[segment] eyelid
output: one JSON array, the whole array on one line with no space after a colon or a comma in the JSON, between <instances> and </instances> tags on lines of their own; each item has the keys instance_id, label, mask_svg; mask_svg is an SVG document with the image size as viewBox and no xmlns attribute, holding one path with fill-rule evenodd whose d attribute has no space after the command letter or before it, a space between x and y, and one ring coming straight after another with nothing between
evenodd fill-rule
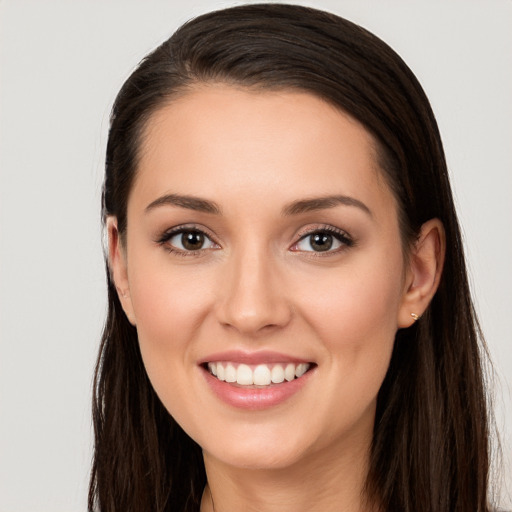
<instances>
[{"instance_id":1,"label":"eyelid","mask_svg":"<svg viewBox=\"0 0 512 512\"><path fill-rule=\"evenodd\" d=\"M156 244L165 245L172 238L180 233L192 231L196 231L202 234L218 247L214 249L220 248L220 245L210 230L203 226L195 224L181 224L183 225L178 225L163 231L155 240ZM167 246L167 249L171 252L190 256L199 254L200 253L212 249L210 248L186 251L180 249L172 246Z\"/></svg>"},{"instance_id":2,"label":"eyelid","mask_svg":"<svg viewBox=\"0 0 512 512\"><path fill-rule=\"evenodd\" d=\"M323 224L321 225L316 225L312 226L310 225L300 230L297 235L297 240L295 241L290 249L295 252L310 253L309 256L315 256L313 257L332 255L344 250L355 245L355 241L351 235L347 231L328 224ZM317 233L326 233L333 236L335 238L342 244L342 247L333 250L323 251L306 251L298 249L294 249L299 243L307 237Z\"/></svg>"},{"instance_id":3,"label":"eyelid","mask_svg":"<svg viewBox=\"0 0 512 512\"><path fill-rule=\"evenodd\" d=\"M297 233L297 238L298 240L308 235L318 232L324 232L324 231L346 237L352 239L351 235L345 230L329 224L310 224L301 228Z\"/></svg>"},{"instance_id":4,"label":"eyelid","mask_svg":"<svg viewBox=\"0 0 512 512\"><path fill-rule=\"evenodd\" d=\"M316 225L309 225L299 230L296 236L296 240L289 249L294 252L309 253L309 256L325 256L337 253L355 245L355 240L347 231L328 224L318 224ZM181 233L189 231L196 231L201 233L218 247L194 250L182 250L176 247L170 245L166 246L167 250L182 255L191 256L198 255L206 251L213 249L220 249L221 247L215 236L209 229L204 226L196 224L181 224L165 230L155 239L155 244L164 245L173 237ZM318 251L306 251L298 249L294 249L300 241L316 233L328 233L338 240L343 246L333 250L328 250L324 252Z\"/></svg>"}]
</instances>

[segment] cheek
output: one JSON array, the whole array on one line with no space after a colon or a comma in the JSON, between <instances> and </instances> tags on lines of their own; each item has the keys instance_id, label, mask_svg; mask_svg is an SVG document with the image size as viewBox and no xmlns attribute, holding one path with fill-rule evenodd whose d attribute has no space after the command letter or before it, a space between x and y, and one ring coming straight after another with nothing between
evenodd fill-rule
<instances>
[{"instance_id":1,"label":"cheek","mask_svg":"<svg viewBox=\"0 0 512 512\"><path fill-rule=\"evenodd\" d=\"M302 291L304 315L317 325L317 328L331 332L338 332L340 340L344 339L346 333L351 333L350 338L355 338L359 332L363 340L368 331L382 328L386 331L396 332L397 326L397 317L402 295L402 270L401 261L399 260L386 266L369 264L355 268L349 267L320 276L317 275L315 280L305 284L305 288L319 291L315 293Z\"/></svg>"},{"instance_id":2,"label":"cheek","mask_svg":"<svg viewBox=\"0 0 512 512\"><path fill-rule=\"evenodd\" d=\"M147 332L155 342L164 341L169 344L170 339L186 336L198 326L206 304L212 297L212 284L207 272L188 262L181 264L172 263L171 257L163 250L150 249L146 250L133 251L129 256L128 276L130 285L130 292L135 313L136 321L139 332ZM165 339L161 340L162 335Z\"/></svg>"},{"instance_id":3,"label":"cheek","mask_svg":"<svg viewBox=\"0 0 512 512\"><path fill-rule=\"evenodd\" d=\"M163 262L157 260L150 263L140 260L139 266L136 258L132 258L133 268L137 270L130 277L130 290L136 321L139 343L145 367L156 391L166 405L176 393L171 394L167 391L169 380L173 381L173 391L188 379L183 370L195 360L193 340L197 337L212 298L211 285L200 272L189 270L185 268L173 269L163 257Z\"/></svg>"},{"instance_id":4,"label":"cheek","mask_svg":"<svg viewBox=\"0 0 512 512\"><path fill-rule=\"evenodd\" d=\"M392 268L372 271L368 266L363 273L354 272L331 279L328 293L320 294L317 298L304 305L309 325L321 342L328 375L323 384L325 412L324 419L328 416L333 426L331 435L335 437L342 431L360 428L364 425L371 430L373 423L376 399L388 369L397 329L397 317L401 295L401 261L397 271Z\"/></svg>"},{"instance_id":5,"label":"cheek","mask_svg":"<svg viewBox=\"0 0 512 512\"><path fill-rule=\"evenodd\" d=\"M316 289L322 289L322 293L312 294L302 294L303 300L301 310L310 327L322 342L326 357L330 359L335 371L339 372L340 378L345 385L350 382L350 388L362 391L361 387L367 388L367 393L377 393L387 371L397 329L397 322L402 293L402 273L403 265L400 253L383 264L378 264L379 258L368 259L359 265L327 274L325 278L316 280Z\"/></svg>"}]
</instances>

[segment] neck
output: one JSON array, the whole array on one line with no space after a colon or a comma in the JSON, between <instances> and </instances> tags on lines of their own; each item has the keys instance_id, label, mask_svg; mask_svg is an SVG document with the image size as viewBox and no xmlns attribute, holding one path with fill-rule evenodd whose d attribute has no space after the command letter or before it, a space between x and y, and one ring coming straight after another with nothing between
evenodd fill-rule
<instances>
[{"instance_id":1,"label":"neck","mask_svg":"<svg viewBox=\"0 0 512 512\"><path fill-rule=\"evenodd\" d=\"M295 512L309 512L313 510L321 510L325 512L362 512L368 505L364 503L363 491L368 465L368 446L355 450L334 451L331 447L323 453L316 453L284 468L260 469L250 469L230 466L204 452L204 458L208 481L201 506L201 512L223 512L237 510L243 510L249 512L279 512L291 510Z\"/></svg>"}]
</instances>

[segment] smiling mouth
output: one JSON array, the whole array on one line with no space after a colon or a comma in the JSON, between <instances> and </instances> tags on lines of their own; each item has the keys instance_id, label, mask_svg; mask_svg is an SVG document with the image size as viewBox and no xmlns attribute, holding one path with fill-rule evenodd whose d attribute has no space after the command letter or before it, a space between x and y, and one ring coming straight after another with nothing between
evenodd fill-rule
<instances>
[{"instance_id":1,"label":"smiling mouth","mask_svg":"<svg viewBox=\"0 0 512 512\"><path fill-rule=\"evenodd\" d=\"M209 373L221 381L241 386L270 386L274 384L279 384L292 381L300 378L313 367L313 363L286 363L264 364L252 365L229 362L209 362L205 366Z\"/></svg>"}]
</instances>

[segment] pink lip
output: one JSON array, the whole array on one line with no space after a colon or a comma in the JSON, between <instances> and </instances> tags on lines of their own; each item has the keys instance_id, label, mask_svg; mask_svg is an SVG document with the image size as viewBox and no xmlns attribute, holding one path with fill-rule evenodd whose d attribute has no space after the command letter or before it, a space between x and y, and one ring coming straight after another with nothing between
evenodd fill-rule
<instances>
[{"instance_id":1,"label":"pink lip","mask_svg":"<svg viewBox=\"0 0 512 512\"><path fill-rule=\"evenodd\" d=\"M221 381L212 375L204 366L205 360L201 365L201 370L207 384L216 396L225 403L235 408L253 411L267 409L281 404L299 392L308 382L315 372L315 366L299 378L290 381L263 387L251 386L242 386L232 383ZM236 352L224 352L209 356L207 362L224 361L229 361L249 364L288 362L299 363L308 361L276 353L263 352L251 354Z\"/></svg>"},{"instance_id":2,"label":"pink lip","mask_svg":"<svg viewBox=\"0 0 512 512\"><path fill-rule=\"evenodd\" d=\"M200 360L198 364L203 365L209 362L227 361L251 365L277 363L288 363L290 362L295 364L312 362L307 360L280 353L268 351L250 352L245 352L238 350L234 350L230 351L225 351L212 354Z\"/></svg>"}]
</instances>

